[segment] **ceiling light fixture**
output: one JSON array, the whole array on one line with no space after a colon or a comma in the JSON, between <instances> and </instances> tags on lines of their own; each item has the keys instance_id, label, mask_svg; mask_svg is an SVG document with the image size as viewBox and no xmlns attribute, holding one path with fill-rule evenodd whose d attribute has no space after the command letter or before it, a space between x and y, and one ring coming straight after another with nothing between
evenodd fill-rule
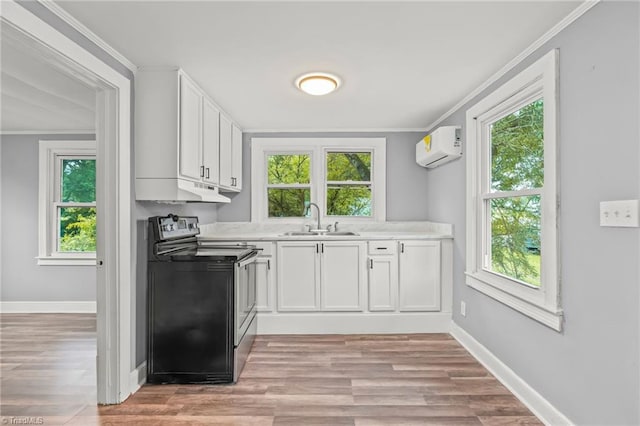
<instances>
[{"instance_id":1,"label":"ceiling light fixture","mask_svg":"<svg viewBox=\"0 0 640 426\"><path fill-rule=\"evenodd\" d=\"M329 94L335 90L340 86L340 79L336 76L331 74L316 72L305 74L296 79L295 85L304 92L311 95L318 96Z\"/></svg>"}]
</instances>

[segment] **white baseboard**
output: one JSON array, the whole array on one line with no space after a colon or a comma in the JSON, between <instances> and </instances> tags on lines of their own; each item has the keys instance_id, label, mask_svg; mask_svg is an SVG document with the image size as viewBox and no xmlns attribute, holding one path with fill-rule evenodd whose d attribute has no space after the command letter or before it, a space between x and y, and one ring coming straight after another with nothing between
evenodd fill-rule
<instances>
[{"instance_id":1,"label":"white baseboard","mask_svg":"<svg viewBox=\"0 0 640 426\"><path fill-rule=\"evenodd\" d=\"M140 387L146 383L147 371L147 361L143 361L137 368L130 372L130 394L137 392L140 388Z\"/></svg>"},{"instance_id":2,"label":"white baseboard","mask_svg":"<svg viewBox=\"0 0 640 426\"><path fill-rule=\"evenodd\" d=\"M96 301L2 301L0 304L0 312L3 313L96 313Z\"/></svg>"},{"instance_id":3,"label":"white baseboard","mask_svg":"<svg viewBox=\"0 0 640 426\"><path fill-rule=\"evenodd\" d=\"M452 322L450 334L463 346L506 387L543 422L547 425L560 426L570 426L574 424L571 421L548 401L484 346L475 339L458 325Z\"/></svg>"},{"instance_id":4,"label":"white baseboard","mask_svg":"<svg viewBox=\"0 0 640 426\"><path fill-rule=\"evenodd\" d=\"M368 313L364 314L352 313L324 313L280 313L276 314L264 313L258 313L258 334L366 334L389 333L450 333L451 313L434 312L430 313Z\"/></svg>"}]
</instances>

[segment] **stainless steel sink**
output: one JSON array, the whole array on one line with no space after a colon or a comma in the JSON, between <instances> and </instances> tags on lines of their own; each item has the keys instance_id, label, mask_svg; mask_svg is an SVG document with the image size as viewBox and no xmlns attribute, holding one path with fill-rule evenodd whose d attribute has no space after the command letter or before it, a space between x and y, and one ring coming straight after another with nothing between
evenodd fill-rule
<instances>
[{"instance_id":1,"label":"stainless steel sink","mask_svg":"<svg viewBox=\"0 0 640 426\"><path fill-rule=\"evenodd\" d=\"M347 231L327 232L320 232L298 231L290 231L280 235L283 236L312 236L321 237L342 236L356 236L360 235L354 232Z\"/></svg>"}]
</instances>

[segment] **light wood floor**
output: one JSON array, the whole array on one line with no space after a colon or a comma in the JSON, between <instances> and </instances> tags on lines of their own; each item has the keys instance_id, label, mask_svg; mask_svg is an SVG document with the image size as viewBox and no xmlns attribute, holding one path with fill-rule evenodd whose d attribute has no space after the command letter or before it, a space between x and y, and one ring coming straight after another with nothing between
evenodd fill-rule
<instances>
[{"instance_id":1,"label":"light wood floor","mask_svg":"<svg viewBox=\"0 0 640 426\"><path fill-rule=\"evenodd\" d=\"M3 314L0 318L2 325L0 365L2 369L0 414L5 425L28 417L45 425L56 424L86 425L99 424L155 425L163 424L258 425L540 425L539 421L448 334L403 335L259 336L238 384L231 386L167 385L146 385L121 405L97 407L95 403L95 315L28 314Z\"/></svg>"}]
</instances>

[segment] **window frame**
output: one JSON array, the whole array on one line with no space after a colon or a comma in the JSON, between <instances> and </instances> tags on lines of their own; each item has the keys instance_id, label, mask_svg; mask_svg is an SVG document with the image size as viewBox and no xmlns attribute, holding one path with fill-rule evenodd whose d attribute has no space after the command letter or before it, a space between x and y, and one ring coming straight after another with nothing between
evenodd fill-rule
<instances>
[{"instance_id":1,"label":"window frame","mask_svg":"<svg viewBox=\"0 0 640 426\"><path fill-rule=\"evenodd\" d=\"M351 138L339 137L337 138L251 138L251 145L251 189L251 221L261 223L287 223L302 224L312 220L318 220L315 216L315 209L310 209L312 217L284 217L280 218L268 217L267 176L266 161L268 155L296 154L309 153L311 157L310 171L311 182L310 201L319 205L321 212L321 220L325 225L338 221L342 223L355 223L381 221L386 220L386 138ZM367 217L347 216L326 216L326 156L328 152L372 152L371 166L372 215Z\"/></svg>"},{"instance_id":2,"label":"window frame","mask_svg":"<svg viewBox=\"0 0 640 426\"><path fill-rule=\"evenodd\" d=\"M79 140L75 141L59 140L40 140L39 146L39 253L36 258L38 265L96 266L96 252L58 252L59 243L58 234L59 223L58 210L61 207L96 207L96 203L76 202L61 202L61 164L64 159L86 157L84 158L96 159L96 140Z\"/></svg>"},{"instance_id":3,"label":"window frame","mask_svg":"<svg viewBox=\"0 0 640 426\"><path fill-rule=\"evenodd\" d=\"M467 149L467 188L466 201L467 211L466 284L475 289L540 322L557 331L561 331L563 316L560 301L559 259L558 242L558 183L557 179L558 91L558 49L548 53L467 110L466 115ZM541 194L541 266L540 287L536 287L487 269L487 248L490 244L490 216L487 206L495 196L491 193L490 180L491 161L487 133L488 126L500 118L540 98L544 100L544 182L541 189L517 191L518 195Z\"/></svg>"}]
</instances>

